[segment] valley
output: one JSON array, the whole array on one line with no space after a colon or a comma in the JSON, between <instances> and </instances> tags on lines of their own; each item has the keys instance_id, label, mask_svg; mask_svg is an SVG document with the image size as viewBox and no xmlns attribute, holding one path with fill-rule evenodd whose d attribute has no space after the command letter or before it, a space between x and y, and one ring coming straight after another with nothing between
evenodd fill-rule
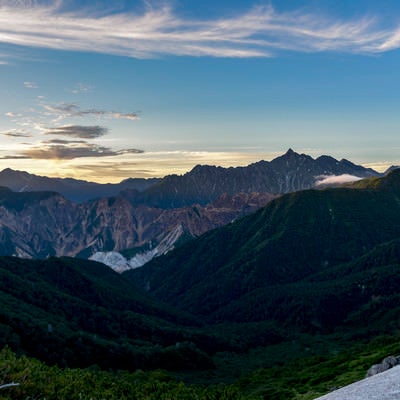
<instances>
[{"instance_id":1,"label":"valley","mask_svg":"<svg viewBox=\"0 0 400 400\"><path fill-rule=\"evenodd\" d=\"M351 176L355 179L382 175L374 171L344 160L339 161L325 155L316 159L304 154L299 154L290 149L285 154L269 162L263 161L245 167L229 168L206 166L197 166L183 176L171 175L159 180L126 180L117 185L105 185L67 179L41 177L8 169L0 172L0 185L5 185L0 191L0 255L12 255L31 258L43 258L51 256L71 256L102 261L120 271L141 266L156 256L167 253L176 245L249 214L264 206L273 199L287 192L317 187L328 176L333 177ZM92 200L76 202L75 191L83 198ZM108 193L109 197L96 198L99 193ZM115 252L122 252L125 257Z\"/></svg>"},{"instance_id":2,"label":"valley","mask_svg":"<svg viewBox=\"0 0 400 400\"><path fill-rule=\"evenodd\" d=\"M140 383L129 390L141 399L150 384L157 391L169 390L173 397L181 384L182 396L220 396L224 398L311 399L363 377L370 366L386 356L400 351L398 338L400 307L399 287L400 255L400 170L396 169L383 176L366 172L368 178L338 187L308 188L290 193L250 192L224 193L207 205L195 204L161 208L137 202L136 192L124 191L112 197L76 203L54 192L14 192L4 187L0 193L1 256L0 261L2 307L0 317L2 357L13 361L13 369L0 376L3 382L17 380L22 369L45 369L49 375L56 373L70 379L68 374L83 373L101 383L113 378L117 385L125 385L129 375L113 377L115 371L123 370ZM111 252L113 268L86 258ZM32 395L27 387L6 392L13 398ZM285 156L288 166L293 158L302 162L308 158L290 151ZM125 265L139 255L146 263ZM18 364L13 352L28 356ZM51 387L40 389L52 398ZM32 374L32 389L38 385ZM155 257L145 258L149 251Z\"/></svg>"},{"instance_id":3,"label":"valley","mask_svg":"<svg viewBox=\"0 0 400 400\"><path fill-rule=\"evenodd\" d=\"M284 0L182 0L0 0L0 400L334 400L400 400L400 223L400 78L400 1Z\"/></svg>"}]
</instances>

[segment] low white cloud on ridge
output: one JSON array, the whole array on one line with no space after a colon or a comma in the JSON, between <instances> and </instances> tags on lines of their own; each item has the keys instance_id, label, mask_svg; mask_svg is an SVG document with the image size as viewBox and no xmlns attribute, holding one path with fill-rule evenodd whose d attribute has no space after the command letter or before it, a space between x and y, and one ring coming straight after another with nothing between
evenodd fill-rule
<instances>
[{"instance_id":1,"label":"low white cloud on ridge","mask_svg":"<svg viewBox=\"0 0 400 400\"><path fill-rule=\"evenodd\" d=\"M315 185L317 186L332 185L336 185L353 182L363 179L363 178L348 174L344 174L340 175L321 175L316 177L316 180Z\"/></svg>"}]
</instances>

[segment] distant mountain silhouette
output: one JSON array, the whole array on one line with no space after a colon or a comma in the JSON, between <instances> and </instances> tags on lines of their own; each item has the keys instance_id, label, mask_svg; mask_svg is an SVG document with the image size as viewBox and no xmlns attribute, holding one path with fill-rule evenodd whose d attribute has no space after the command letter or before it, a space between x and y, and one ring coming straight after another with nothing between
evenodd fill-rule
<instances>
[{"instance_id":1,"label":"distant mountain silhouette","mask_svg":"<svg viewBox=\"0 0 400 400\"><path fill-rule=\"evenodd\" d=\"M356 165L345 159L339 161L329 156L322 156L316 159L304 154L299 154L290 149L284 154L269 162L262 161L243 167L233 167L227 168L205 165L197 165L189 172L183 175L171 175L167 176L141 193L134 193L131 197L132 201L141 202L154 206L165 208L173 208L196 203L205 205L225 193L232 194L240 192L248 193L255 192L266 192L274 194L282 194L314 187L321 177L332 176L349 175L361 178L382 175L371 169Z\"/></svg>"},{"instance_id":2,"label":"distant mountain silhouette","mask_svg":"<svg viewBox=\"0 0 400 400\"><path fill-rule=\"evenodd\" d=\"M72 179L50 178L33 175L25 172L6 169L0 172L0 186L5 186L17 192L26 191L54 191L73 201L83 202L90 199L113 196L123 191L133 204L145 204L149 206L165 208L174 208L196 204L205 205L215 200L223 194L233 195L237 193L266 193L279 194L297 191L314 187L320 177L325 176L339 176L345 174L361 178L382 175L371 169L356 165L345 159L339 161L329 156L321 156L316 159L304 154L299 154L290 149L284 154L269 162L265 161L260 161L245 167L234 167L226 168L207 165L198 165L184 175L169 175L161 179L149 179L133 178L127 179L117 184L101 184Z\"/></svg>"},{"instance_id":3,"label":"distant mountain silhouette","mask_svg":"<svg viewBox=\"0 0 400 400\"><path fill-rule=\"evenodd\" d=\"M112 196L123 190L130 189L134 189L139 191L144 190L160 180L156 178L149 179L137 178L130 178L116 184L102 184L69 178L51 178L32 174L22 171L18 171L7 168L0 172L0 186L4 186L9 188L16 192L49 191L58 192L68 199L79 202L86 201L91 199Z\"/></svg>"}]
</instances>

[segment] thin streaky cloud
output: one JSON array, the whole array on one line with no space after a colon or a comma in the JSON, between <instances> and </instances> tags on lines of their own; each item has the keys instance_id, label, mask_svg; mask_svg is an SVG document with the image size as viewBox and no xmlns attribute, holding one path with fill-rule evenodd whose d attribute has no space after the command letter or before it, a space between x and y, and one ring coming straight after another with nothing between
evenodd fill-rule
<instances>
[{"instance_id":1,"label":"thin streaky cloud","mask_svg":"<svg viewBox=\"0 0 400 400\"><path fill-rule=\"evenodd\" d=\"M24 130L21 130L13 129L11 130L0 132L0 135L17 138L28 138L33 136L28 132Z\"/></svg>"},{"instance_id":2,"label":"thin streaky cloud","mask_svg":"<svg viewBox=\"0 0 400 400\"><path fill-rule=\"evenodd\" d=\"M56 120L60 121L66 118L76 117L93 116L103 116L111 118L120 119L136 120L139 119L138 113L133 112L129 113L125 113L113 111L108 111L95 109L83 110L75 103L62 103L57 105L48 105L44 104L43 106L47 113L56 116Z\"/></svg>"},{"instance_id":3,"label":"thin streaky cloud","mask_svg":"<svg viewBox=\"0 0 400 400\"><path fill-rule=\"evenodd\" d=\"M6 116L10 118L21 117L22 115L23 114L19 114L14 112L6 112L5 115Z\"/></svg>"},{"instance_id":4,"label":"thin streaky cloud","mask_svg":"<svg viewBox=\"0 0 400 400\"><path fill-rule=\"evenodd\" d=\"M37 89L38 87L38 85L34 82L27 81L23 83L25 88L32 89Z\"/></svg>"},{"instance_id":5,"label":"thin streaky cloud","mask_svg":"<svg viewBox=\"0 0 400 400\"><path fill-rule=\"evenodd\" d=\"M39 145L28 148L16 154L0 157L1 160L21 159L44 160L71 160L79 158L106 157L113 157L128 154L138 154L143 153L143 150L135 149L114 150L110 148L89 143L84 142L82 143L77 143L73 141L65 144L59 143L55 144L51 144L43 142Z\"/></svg>"},{"instance_id":6,"label":"thin streaky cloud","mask_svg":"<svg viewBox=\"0 0 400 400\"><path fill-rule=\"evenodd\" d=\"M30 159L30 157L22 155L8 155L4 156L2 156L1 155L0 160L23 160Z\"/></svg>"},{"instance_id":7,"label":"thin streaky cloud","mask_svg":"<svg viewBox=\"0 0 400 400\"><path fill-rule=\"evenodd\" d=\"M87 93L92 91L93 89L93 87L82 83L77 83L72 90L70 90L71 93L76 94Z\"/></svg>"},{"instance_id":8,"label":"thin streaky cloud","mask_svg":"<svg viewBox=\"0 0 400 400\"><path fill-rule=\"evenodd\" d=\"M41 142L46 145L61 144L80 144L87 143L86 141L80 140L72 140L54 139L50 139L52 140L48 140Z\"/></svg>"},{"instance_id":9,"label":"thin streaky cloud","mask_svg":"<svg viewBox=\"0 0 400 400\"><path fill-rule=\"evenodd\" d=\"M43 133L46 135L58 135L77 138L86 139L94 139L106 135L108 132L108 128L99 126L98 125L94 126L70 125L65 126L51 128L49 128Z\"/></svg>"},{"instance_id":10,"label":"thin streaky cloud","mask_svg":"<svg viewBox=\"0 0 400 400\"><path fill-rule=\"evenodd\" d=\"M400 47L400 25L380 27L378 18L371 17L343 20L338 20L332 17L302 12L276 12L272 6L256 6L234 17L196 20L181 18L170 5L154 6L147 2L145 11L140 14L107 10L101 14L79 10L72 12L63 11L63 0L44 2L15 0L5 2L0 7L0 42L14 45L70 51L95 52L139 58L149 58L164 55L228 57L242 58L251 57L269 57L283 50L306 52L337 51L355 53L379 53L395 49Z\"/></svg>"}]
</instances>

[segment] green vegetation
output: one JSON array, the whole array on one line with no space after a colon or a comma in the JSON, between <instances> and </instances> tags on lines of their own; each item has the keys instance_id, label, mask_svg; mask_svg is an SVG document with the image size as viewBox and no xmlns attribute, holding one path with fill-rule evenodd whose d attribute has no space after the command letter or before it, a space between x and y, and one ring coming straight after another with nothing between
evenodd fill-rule
<instances>
[{"instance_id":1,"label":"green vegetation","mask_svg":"<svg viewBox=\"0 0 400 400\"><path fill-rule=\"evenodd\" d=\"M6 347L0 353L0 382L6 383L14 382L20 385L1 390L1 398L9 400L25 399L68 400L74 399L89 400L102 399L113 400L169 399L184 400L202 399L213 400L256 399L260 396L244 396L238 387L221 385L204 388L199 386L185 385L174 380L164 372L158 371L147 373L140 371L134 373L120 372L108 372L95 369L61 369L55 366L49 367L37 360L31 359L24 356L18 358Z\"/></svg>"},{"instance_id":2,"label":"green vegetation","mask_svg":"<svg viewBox=\"0 0 400 400\"><path fill-rule=\"evenodd\" d=\"M205 399L209 400L240 399L295 400L311 400L337 388L344 386L364 377L368 368L373 364L379 362L388 354L400 354L400 341L398 336L382 336L367 342L361 342L346 347L339 337L314 337L313 342L319 344L313 349L305 346L311 344L311 338L301 338L295 343L289 343L271 348L260 348L252 350L249 354L235 355L231 353L223 353L215 355L215 362L221 365L221 369L232 369L228 372L236 382L229 384L211 383L213 371L177 373L179 380L164 371L143 372L139 370L133 373L122 371L105 371L95 367L84 369L60 368L56 366L48 366L37 360L23 356L18 357L6 346L0 353L0 384L15 382L20 385L0 390L1 399L114 399ZM258 363L262 364L269 363L270 367L259 367L251 372L247 372ZM183 383L182 378L188 381L203 380L203 384ZM245 364L250 360L251 365Z\"/></svg>"},{"instance_id":3,"label":"green vegetation","mask_svg":"<svg viewBox=\"0 0 400 400\"><path fill-rule=\"evenodd\" d=\"M277 400L295 399L300 400L310 400L364 378L369 367L374 364L382 361L388 354L400 354L400 341L398 336L383 336L376 338L369 342L359 342L337 353L328 353L305 357L270 368L258 370L241 379L238 385L250 395L262 395L264 399ZM334 344L328 340L325 344Z\"/></svg>"},{"instance_id":4,"label":"green vegetation","mask_svg":"<svg viewBox=\"0 0 400 400\"><path fill-rule=\"evenodd\" d=\"M199 369L212 367L212 362L208 354L216 347L224 347L223 340L214 335L201 333L199 321L184 313L174 311L143 294L121 276L102 264L74 259L25 260L4 256L0 261L0 276L1 282L0 299L2 306L0 310L0 346L8 345L16 351L23 352L52 364L73 367L85 367L96 365L106 369L115 368L130 370L162 368L169 369Z\"/></svg>"},{"instance_id":5,"label":"green vegetation","mask_svg":"<svg viewBox=\"0 0 400 400\"><path fill-rule=\"evenodd\" d=\"M151 261L142 268L124 273L128 277L162 301L180 309L189 311L211 323L231 321L236 323L261 321L267 319L282 324L282 308L286 309L286 314L297 315L299 324L309 324L314 316L306 315L310 302L315 309L313 295L316 290L317 301L323 301L324 314L338 302L336 290L345 284L359 299L353 304L353 296L346 296L350 304L345 307L346 312L329 322L333 326L344 321L350 311L354 310L375 293L366 291L364 298L357 291L358 277L347 274L346 282L341 281L339 274L334 282L326 281L321 288L307 282L314 276L326 273L344 264L342 271L354 269L350 264L378 246L400 238L400 186L397 182L400 178L400 172L395 170L385 179L381 179L377 189L351 189L347 188L303 191L283 196L273 201L262 210L227 226L207 233L198 239L184 245L167 255ZM293 297L291 307L281 306L282 301L288 303L288 296ZM304 295L309 299L308 304L300 298ZM381 272L370 270L370 282L373 274ZM318 292L326 294L323 299L318 297ZM316 330L322 321L316 320ZM302 303L297 313L298 300ZM376 266L377 270L388 265Z\"/></svg>"},{"instance_id":6,"label":"green vegetation","mask_svg":"<svg viewBox=\"0 0 400 400\"><path fill-rule=\"evenodd\" d=\"M138 270L120 275L100 263L68 258L40 260L26 260L10 257L0 257L0 349L0 383L21 382L20 386L2 389L0 394L10 399L109 399L231 399L250 398L308 400L363 377L370 366L389 355L400 353L400 197L400 170L359 189L311 190L284 196L253 215L211 232Z\"/></svg>"}]
</instances>

